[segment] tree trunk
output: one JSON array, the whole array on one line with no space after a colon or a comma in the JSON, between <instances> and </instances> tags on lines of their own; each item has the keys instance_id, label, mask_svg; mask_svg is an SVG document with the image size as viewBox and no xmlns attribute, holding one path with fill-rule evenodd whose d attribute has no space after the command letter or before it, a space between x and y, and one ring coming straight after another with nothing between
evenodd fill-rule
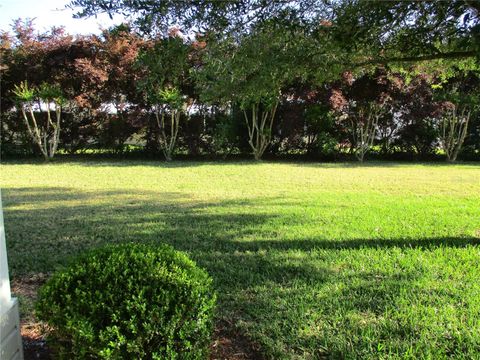
<instances>
[{"instance_id":1,"label":"tree trunk","mask_svg":"<svg viewBox=\"0 0 480 360\"><path fill-rule=\"evenodd\" d=\"M170 123L167 131L165 124L165 110L162 108L156 108L155 114L158 126L160 130L159 141L162 151L167 162L172 161L178 135L181 113L179 110L173 109L170 115Z\"/></svg>"},{"instance_id":2,"label":"tree trunk","mask_svg":"<svg viewBox=\"0 0 480 360\"><path fill-rule=\"evenodd\" d=\"M381 115L381 108L374 105L370 105L368 109L368 113L365 114L363 123L357 120L355 124L352 124L353 128L353 134L355 150L355 154L357 158L360 162L364 161L365 156L371 148L376 137L378 121Z\"/></svg>"},{"instance_id":3,"label":"tree trunk","mask_svg":"<svg viewBox=\"0 0 480 360\"><path fill-rule=\"evenodd\" d=\"M49 161L49 155L46 146L46 134L44 133L42 138L41 130L39 129L33 109L29 103L28 107L30 118L30 121L23 104L21 107L21 110L25 124L26 124L28 132L31 137L33 141L38 147L45 161ZM31 125L30 123L31 119Z\"/></svg>"},{"instance_id":4,"label":"tree trunk","mask_svg":"<svg viewBox=\"0 0 480 360\"><path fill-rule=\"evenodd\" d=\"M252 112L250 120L246 110L244 110L244 117L248 128L249 140L248 142L251 148L255 161L260 161L271 140L274 118L278 104L278 100L273 106L262 111L258 108L261 106L257 103L252 106Z\"/></svg>"},{"instance_id":5,"label":"tree trunk","mask_svg":"<svg viewBox=\"0 0 480 360\"><path fill-rule=\"evenodd\" d=\"M443 117L441 121L441 141L442 147L445 152L448 162L455 162L462 147L467 134L468 125L471 113L472 112L464 108L460 116L457 113L456 109L450 113Z\"/></svg>"}]
</instances>

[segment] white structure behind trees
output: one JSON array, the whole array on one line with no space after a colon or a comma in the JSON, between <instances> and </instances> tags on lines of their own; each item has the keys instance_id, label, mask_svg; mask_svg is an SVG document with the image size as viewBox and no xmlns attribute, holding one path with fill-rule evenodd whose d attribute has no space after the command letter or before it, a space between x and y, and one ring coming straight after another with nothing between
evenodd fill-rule
<instances>
[{"instance_id":1,"label":"white structure behind trees","mask_svg":"<svg viewBox=\"0 0 480 360\"><path fill-rule=\"evenodd\" d=\"M3 211L1 197L0 191L0 360L23 360L23 355L22 342L20 333L19 316L18 303L17 299L11 297L10 285L8 267L5 237L5 231L3 217Z\"/></svg>"}]
</instances>

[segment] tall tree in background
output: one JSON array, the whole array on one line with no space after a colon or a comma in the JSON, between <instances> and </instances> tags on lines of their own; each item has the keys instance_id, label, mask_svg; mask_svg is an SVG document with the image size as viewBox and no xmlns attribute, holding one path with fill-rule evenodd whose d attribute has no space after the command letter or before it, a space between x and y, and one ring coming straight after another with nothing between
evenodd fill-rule
<instances>
[{"instance_id":1,"label":"tall tree in background","mask_svg":"<svg viewBox=\"0 0 480 360\"><path fill-rule=\"evenodd\" d=\"M273 26L269 28L262 28L237 40L233 38L221 39L207 43L203 53L204 64L198 69L197 74L202 99L213 104L220 103L226 106L239 106L243 113L248 132L248 141L255 159L259 161L270 143L272 136L272 130L276 112L282 93L282 89L288 82L301 75L300 66L296 68L291 66L300 55L299 50L302 44L300 35L297 42L291 41L293 34L283 33Z\"/></svg>"},{"instance_id":2,"label":"tall tree in background","mask_svg":"<svg viewBox=\"0 0 480 360\"><path fill-rule=\"evenodd\" d=\"M33 88L29 87L26 81L15 87L14 92L28 132L34 142L38 147L46 161L53 158L57 150L60 138L62 106L65 102L61 89L57 86L44 83L38 88ZM37 116L33 109L37 106ZM38 116L39 113L46 116Z\"/></svg>"},{"instance_id":3,"label":"tall tree in background","mask_svg":"<svg viewBox=\"0 0 480 360\"><path fill-rule=\"evenodd\" d=\"M440 143L446 155L448 162L455 162L462 147L466 137L471 114L471 110L465 107L460 110L454 105L440 118Z\"/></svg>"},{"instance_id":4,"label":"tall tree in background","mask_svg":"<svg viewBox=\"0 0 480 360\"><path fill-rule=\"evenodd\" d=\"M139 82L138 91L143 94L144 100L153 110L158 127L160 147L167 161L172 161L178 136L182 114L188 117L195 100L191 97L187 96L190 79L190 54L192 47L183 37L178 28L171 28L168 38L157 39L152 47L142 52L139 57L136 66L142 77Z\"/></svg>"},{"instance_id":5,"label":"tall tree in background","mask_svg":"<svg viewBox=\"0 0 480 360\"><path fill-rule=\"evenodd\" d=\"M141 52L151 46L150 42L144 40L127 25L123 24L108 30L103 31L100 41L100 53L96 60L98 66L104 71L106 79L101 88L100 93L103 105L102 114L104 118L101 125L101 143L119 152L123 151L127 140L140 130L144 126L145 118L143 114L143 100L137 91L137 84L141 77L136 68L136 63ZM110 108L105 108L107 103Z\"/></svg>"},{"instance_id":6,"label":"tall tree in background","mask_svg":"<svg viewBox=\"0 0 480 360\"><path fill-rule=\"evenodd\" d=\"M4 133L24 131L29 135L25 137L19 136L13 137L14 141L23 141L28 140L30 144L34 143L33 150L39 150L46 159L53 157L60 143L60 129L63 125L64 120L61 115L65 108L65 98L68 98L68 84L72 78L68 73L65 58L73 39L70 35L66 34L62 28L53 27L48 31L39 33L34 30L33 23L29 20L25 21L17 20L12 27L13 35L5 32L1 34L1 75L2 79L1 94L2 113L1 111L2 138ZM12 112L14 104L18 104L19 117ZM27 142L24 147L33 149Z\"/></svg>"},{"instance_id":7,"label":"tall tree in background","mask_svg":"<svg viewBox=\"0 0 480 360\"><path fill-rule=\"evenodd\" d=\"M460 153L469 153L470 156L480 149L480 139L479 135L480 123L479 118L480 100L478 95L480 91L480 71L477 69L466 71L466 69L458 69L454 74L443 81L434 89L435 100L438 105L437 110L434 115L437 119L441 144L449 161L454 161Z\"/></svg>"}]
</instances>

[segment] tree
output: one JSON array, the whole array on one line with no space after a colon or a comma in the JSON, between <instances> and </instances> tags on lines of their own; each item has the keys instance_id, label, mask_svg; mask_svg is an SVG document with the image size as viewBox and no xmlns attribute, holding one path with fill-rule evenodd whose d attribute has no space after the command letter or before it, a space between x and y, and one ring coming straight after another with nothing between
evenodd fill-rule
<instances>
[{"instance_id":1,"label":"tree","mask_svg":"<svg viewBox=\"0 0 480 360\"><path fill-rule=\"evenodd\" d=\"M348 135L348 141L350 144L350 152L354 154L359 161L363 162L366 154L370 151L379 133L379 121L395 111L394 106L396 105L394 98L402 86L402 82L393 74L388 73L384 68L378 68L372 73L367 73L362 76L355 78L351 72L343 73L342 80L332 84L332 92L329 100L330 104L338 119L339 125L343 127Z\"/></svg>"},{"instance_id":2,"label":"tree","mask_svg":"<svg viewBox=\"0 0 480 360\"><path fill-rule=\"evenodd\" d=\"M153 110L159 132L159 144L167 161L172 161L178 136L182 113L188 116L194 103L194 99L185 95L190 82L189 69L189 58L191 47L184 40L178 28L172 28L168 38L158 39L152 47L142 52L138 59L137 68L142 74L137 91L142 93L146 102Z\"/></svg>"},{"instance_id":3,"label":"tree","mask_svg":"<svg viewBox=\"0 0 480 360\"><path fill-rule=\"evenodd\" d=\"M181 94L177 88L166 88L158 91L155 95L156 100L152 101L154 105L155 116L160 133L159 139L161 148L167 161L171 161L172 160L180 124L180 118L183 110L184 100ZM165 120L169 117L169 122Z\"/></svg>"},{"instance_id":4,"label":"tree","mask_svg":"<svg viewBox=\"0 0 480 360\"><path fill-rule=\"evenodd\" d=\"M480 88L480 71L476 68L466 70L463 68L456 68L454 74L443 81L434 89L435 98L437 106L437 110L434 115L436 119L439 132L440 143L446 155L448 161L455 161L458 155L475 157L475 153L480 146L479 133L478 111L480 104L478 96Z\"/></svg>"},{"instance_id":5,"label":"tree","mask_svg":"<svg viewBox=\"0 0 480 360\"><path fill-rule=\"evenodd\" d=\"M457 60L465 58L475 58L478 53L478 33L480 29L479 4L474 1L402 1L372 2L356 0L338 2L336 6L336 15L332 29L337 43L343 43L351 55L351 64L355 66L363 66L393 63L398 62L411 62L415 63L440 59L450 59Z\"/></svg>"},{"instance_id":6,"label":"tree","mask_svg":"<svg viewBox=\"0 0 480 360\"><path fill-rule=\"evenodd\" d=\"M53 158L57 150L60 138L62 106L64 105L65 100L59 87L45 83L38 88L30 88L26 81L16 86L14 92L17 98L19 105L25 124L32 139L38 146L46 161ZM42 113L42 107L46 107L46 119L39 119L33 110L37 104L38 110ZM54 120L51 113L56 115Z\"/></svg>"},{"instance_id":7,"label":"tree","mask_svg":"<svg viewBox=\"0 0 480 360\"><path fill-rule=\"evenodd\" d=\"M380 104L371 103L366 106L356 109L355 115L349 117L353 131L352 135L354 140L355 154L357 158L362 163L366 154L371 148L373 145L377 132L378 123L379 119L382 115L383 110Z\"/></svg>"},{"instance_id":8,"label":"tree","mask_svg":"<svg viewBox=\"0 0 480 360\"><path fill-rule=\"evenodd\" d=\"M142 75L136 70L136 63L142 51L151 46L151 42L144 40L127 25L123 24L111 29L103 31L100 43L100 54L93 66L105 70L106 79L99 91L104 109L104 118L101 129L101 140L110 146L116 151L123 151L127 140L144 126L145 118L143 108L143 100L137 90L137 84ZM107 103L110 108L105 109Z\"/></svg>"},{"instance_id":9,"label":"tree","mask_svg":"<svg viewBox=\"0 0 480 360\"><path fill-rule=\"evenodd\" d=\"M249 138L248 142L252 149L254 158L256 160L260 160L263 154L270 143L272 135L272 129L276 111L278 104L278 99L273 96L272 97L249 103L242 103L242 109L244 113L245 119L247 125ZM248 108L251 108L251 116L248 115Z\"/></svg>"},{"instance_id":10,"label":"tree","mask_svg":"<svg viewBox=\"0 0 480 360\"><path fill-rule=\"evenodd\" d=\"M369 152L373 144L377 134L378 124L379 120L385 111L384 104L373 102L373 101L364 103L352 100L348 102L337 112L339 121L348 122L348 126L352 142L351 149L358 161L363 162L366 154Z\"/></svg>"},{"instance_id":11,"label":"tree","mask_svg":"<svg viewBox=\"0 0 480 360\"><path fill-rule=\"evenodd\" d=\"M470 0L438 1L372 1L354 0L332 1L306 0L252 0L230 1L207 0L201 1L192 0L176 1L172 0L150 1L73 0L70 6L78 10L77 16L91 16L100 13L114 14L119 13L131 17L140 28L147 32L165 29L174 24L179 24L188 32L194 29L207 30L225 34L246 34L257 28L259 24L272 20L288 22L292 25L301 24L313 35L325 32L325 23L331 24L328 30L330 42L334 42L338 53L348 54L348 63L355 66L363 66L383 64L391 62L415 62L436 59L459 59L467 57L473 58L477 56L479 47L480 15L480 6L478 2Z\"/></svg>"},{"instance_id":12,"label":"tree","mask_svg":"<svg viewBox=\"0 0 480 360\"><path fill-rule=\"evenodd\" d=\"M37 95L39 89L47 90L43 85L48 84L55 84L56 88L62 88L62 96L65 96L64 88L62 80L62 68L57 60L71 42L72 38L64 32L62 28L51 28L48 32L36 33L31 20L21 21L20 19L15 21L12 27L13 33L2 32L0 39L1 101L2 110L1 115L2 129L7 133L13 130L17 131L10 144L3 143L2 150L8 146L14 152L22 151L18 143L23 143L24 152L29 153L38 149L42 152L49 152L47 142L39 148L37 140L38 136L28 108L31 104L33 114L39 122L37 130L41 130L47 120L46 113L40 113L39 101L46 105ZM22 89L25 95L32 95L34 99L20 99L15 93L21 85L22 81L28 81L28 87ZM49 114L55 116L55 109L49 109ZM26 125L31 125L30 129L33 133L33 137ZM24 108L26 114L22 114L20 107ZM52 120L52 124L56 127L56 120ZM26 122L23 115L27 115L28 123ZM53 126L49 124L49 130L53 130ZM54 107L53 102L47 105ZM41 135L43 143L43 133Z\"/></svg>"},{"instance_id":13,"label":"tree","mask_svg":"<svg viewBox=\"0 0 480 360\"><path fill-rule=\"evenodd\" d=\"M242 111L248 131L248 141L253 155L256 160L260 159L271 142L273 125L277 108L282 95L282 88L290 81L301 75L301 67L292 66L299 57L302 44L302 37L291 33L282 33L275 23L260 29L237 40L231 37L226 39L218 38L209 38L202 55L202 65L196 72L201 99L211 104L222 104L227 107L239 106ZM292 41L295 36L296 42Z\"/></svg>"},{"instance_id":14,"label":"tree","mask_svg":"<svg viewBox=\"0 0 480 360\"><path fill-rule=\"evenodd\" d=\"M100 91L106 79L105 73L101 69L91 67L92 59L98 59L101 40L95 36L83 36L73 37L65 33L63 29L52 27L49 31L36 33L31 20L24 21L18 20L13 25L13 35L4 32L4 39L9 39L9 47L2 52L2 62L5 62L2 71L2 107L7 110L11 109L13 102L17 100L14 92L15 86L25 80L32 89L41 87L43 83L53 84L61 89L63 97L69 99L67 106L62 106L62 130L60 134L59 144L67 146L67 151L73 151L78 148L77 144L89 142L78 138L86 136L91 137L91 130L83 131L94 127L95 117L91 115L101 103ZM23 122L22 115L15 112L8 120ZM33 110L39 121L42 122L41 108L37 105ZM25 131L31 139L26 126Z\"/></svg>"},{"instance_id":15,"label":"tree","mask_svg":"<svg viewBox=\"0 0 480 360\"><path fill-rule=\"evenodd\" d=\"M322 2L307 0L302 2L303 7L299 6L300 0L277 1L273 0L252 0L230 1L206 0L202 1L190 0L179 1L171 0L149 1L136 1L122 0L118 1L102 0L72 0L69 6L77 11L76 17L93 16L100 13L106 13L111 16L120 13L132 19L138 28L147 33L154 33L160 31L166 32L171 26L179 25L188 32L192 30L200 31L209 30L226 34L244 34L257 26L259 22L279 17L287 18L293 15L306 18L309 16L315 19L318 12L327 13L328 7Z\"/></svg>"},{"instance_id":16,"label":"tree","mask_svg":"<svg viewBox=\"0 0 480 360\"><path fill-rule=\"evenodd\" d=\"M80 37L73 42L71 47L65 56L71 78L69 86L73 103L69 110L72 114L72 127L80 127L82 131L78 132L79 136L88 133L91 129L95 128L93 140L99 145L119 152L123 151L126 140L140 129L144 118L141 114L142 99L137 94L136 85L140 77L134 66L141 50L147 47L148 43L135 33L126 25L122 25L103 31L100 36L95 35Z\"/></svg>"},{"instance_id":17,"label":"tree","mask_svg":"<svg viewBox=\"0 0 480 360\"><path fill-rule=\"evenodd\" d=\"M468 126L471 114L471 110L466 107L459 111L454 104L440 119L440 143L446 155L449 162L454 162L457 158L467 134Z\"/></svg>"}]
</instances>

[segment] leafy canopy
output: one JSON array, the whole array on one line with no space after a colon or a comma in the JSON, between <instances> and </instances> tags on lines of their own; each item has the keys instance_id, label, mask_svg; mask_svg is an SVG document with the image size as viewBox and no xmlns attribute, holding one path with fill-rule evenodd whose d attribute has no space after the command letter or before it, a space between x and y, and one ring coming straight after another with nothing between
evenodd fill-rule
<instances>
[{"instance_id":1,"label":"leafy canopy","mask_svg":"<svg viewBox=\"0 0 480 360\"><path fill-rule=\"evenodd\" d=\"M174 0L146 0L142 1L124 0L117 1L107 0L73 0L69 6L78 10L77 17L90 16L100 13L114 14L119 13L132 18L140 29L147 33L165 31L174 24L178 24L188 33L193 31L212 32L229 36L242 36L271 21L288 24L292 27L300 25L313 36L324 37L326 32L339 53L348 52L353 63L363 65L393 61L418 61L439 58L452 58L477 57L480 44L480 4L475 1L374 1L352 0L331 1L323 0L235 0L229 1L207 0L203 1L191 0L178 1Z\"/></svg>"}]
</instances>

